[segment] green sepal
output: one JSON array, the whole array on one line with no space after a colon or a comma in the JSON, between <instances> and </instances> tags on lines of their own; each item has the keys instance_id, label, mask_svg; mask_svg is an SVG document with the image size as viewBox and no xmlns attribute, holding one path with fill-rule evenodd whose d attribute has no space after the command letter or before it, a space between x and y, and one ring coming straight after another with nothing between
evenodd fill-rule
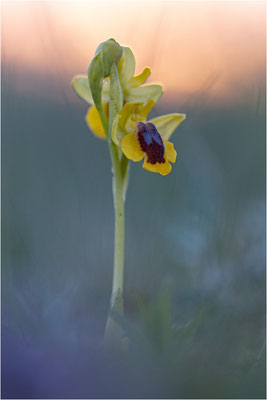
<instances>
[{"instance_id":1,"label":"green sepal","mask_svg":"<svg viewBox=\"0 0 267 400\"><path fill-rule=\"evenodd\" d=\"M91 105L95 104L94 103L89 85L88 77L85 75L76 75L72 80L71 84L74 91L77 95L78 96L87 103Z\"/></svg>"},{"instance_id":2,"label":"green sepal","mask_svg":"<svg viewBox=\"0 0 267 400\"><path fill-rule=\"evenodd\" d=\"M130 89L125 91L125 98L130 102L143 101L143 102L148 100L149 99L153 100L156 103L159 99L163 93L163 89L161 85L155 84L150 84L152 85L147 85L135 87L130 88Z\"/></svg>"},{"instance_id":3,"label":"green sepal","mask_svg":"<svg viewBox=\"0 0 267 400\"><path fill-rule=\"evenodd\" d=\"M180 124L182 122L186 119L186 115L184 114L172 113L174 114L169 114L154 118L149 121L155 125L162 138L166 140L169 140L174 131Z\"/></svg>"},{"instance_id":4,"label":"green sepal","mask_svg":"<svg viewBox=\"0 0 267 400\"><path fill-rule=\"evenodd\" d=\"M94 101L92 95L91 90L89 86L88 76L87 75L79 74L73 78L71 83L74 91L77 95L78 96L88 104L93 105L94 105ZM102 102L105 103L109 102L110 79L105 79L103 83L102 92Z\"/></svg>"},{"instance_id":5,"label":"green sepal","mask_svg":"<svg viewBox=\"0 0 267 400\"><path fill-rule=\"evenodd\" d=\"M132 51L129 47L125 47L121 48L123 49L122 57L118 66L118 71L121 83L123 88L127 87L128 85L128 81L133 77L135 70L135 59L134 55Z\"/></svg>"}]
</instances>

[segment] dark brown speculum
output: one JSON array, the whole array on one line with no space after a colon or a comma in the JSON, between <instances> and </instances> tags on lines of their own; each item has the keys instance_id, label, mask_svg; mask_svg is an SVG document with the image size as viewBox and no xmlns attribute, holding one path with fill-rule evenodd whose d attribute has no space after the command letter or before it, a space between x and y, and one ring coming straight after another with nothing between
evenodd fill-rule
<instances>
[{"instance_id":1,"label":"dark brown speculum","mask_svg":"<svg viewBox=\"0 0 267 400\"><path fill-rule=\"evenodd\" d=\"M138 140L142 150L147 154L148 159L147 161L152 164L159 163L165 163L164 155L165 149L163 141L161 137L154 124L149 122L147 123L137 122L137 130Z\"/></svg>"}]
</instances>

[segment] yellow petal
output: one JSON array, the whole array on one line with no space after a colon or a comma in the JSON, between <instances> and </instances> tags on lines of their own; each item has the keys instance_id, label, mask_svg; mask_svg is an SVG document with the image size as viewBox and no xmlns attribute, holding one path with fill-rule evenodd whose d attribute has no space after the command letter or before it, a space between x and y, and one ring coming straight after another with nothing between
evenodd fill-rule
<instances>
[{"instance_id":1,"label":"yellow petal","mask_svg":"<svg viewBox=\"0 0 267 400\"><path fill-rule=\"evenodd\" d=\"M85 118L87 124L90 130L98 137L102 139L106 138L105 132L102 125L98 112L95 106L92 106L88 111ZM103 106L104 111L108 117L108 103L104 103Z\"/></svg>"},{"instance_id":2,"label":"yellow petal","mask_svg":"<svg viewBox=\"0 0 267 400\"><path fill-rule=\"evenodd\" d=\"M126 135L123 139L121 143L121 147L123 152L127 158L131 160L136 162L141 161L144 156L144 152L142 151L135 131L131 133Z\"/></svg>"},{"instance_id":3,"label":"yellow petal","mask_svg":"<svg viewBox=\"0 0 267 400\"><path fill-rule=\"evenodd\" d=\"M167 160L173 163L177 162L176 161L177 153L175 149L173 144L163 139L164 144L165 148L165 154L164 154Z\"/></svg>"},{"instance_id":4,"label":"yellow petal","mask_svg":"<svg viewBox=\"0 0 267 400\"><path fill-rule=\"evenodd\" d=\"M143 168L147 170L148 171L158 173L157 162L156 164L152 164L147 162L147 156L145 156L145 159L143 164Z\"/></svg>"},{"instance_id":5,"label":"yellow petal","mask_svg":"<svg viewBox=\"0 0 267 400\"><path fill-rule=\"evenodd\" d=\"M146 121L147 117L147 114L151 111L155 104L154 100L149 99L149 100L144 103L145 102L138 102L126 103L121 110L119 114L120 117L118 122L120 130L125 132L125 134L130 133L134 130L135 130L135 125L137 121Z\"/></svg>"},{"instance_id":6,"label":"yellow petal","mask_svg":"<svg viewBox=\"0 0 267 400\"><path fill-rule=\"evenodd\" d=\"M151 111L155 104L155 101L151 99L148 99L143 105L140 109L139 112L141 122L142 120L146 120L147 118L148 113Z\"/></svg>"},{"instance_id":7,"label":"yellow petal","mask_svg":"<svg viewBox=\"0 0 267 400\"><path fill-rule=\"evenodd\" d=\"M167 161L164 162L166 163L157 163L158 165L158 172L162 175L164 176L170 173L172 169L172 168L171 164Z\"/></svg>"},{"instance_id":8,"label":"yellow petal","mask_svg":"<svg viewBox=\"0 0 267 400\"><path fill-rule=\"evenodd\" d=\"M151 72L150 68L146 67L141 74L138 75L131 78L129 82L129 86L136 87L137 87L144 83L147 79L151 73Z\"/></svg>"},{"instance_id":9,"label":"yellow petal","mask_svg":"<svg viewBox=\"0 0 267 400\"><path fill-rule=\"evenodd\" d=\"M151 172L159 173L164 176L165 175L166 175L170 172L172 168L171 165L168 161L165 161L165 163L158 163L152 164L147 161L148 159L146 155L145 158L143 165L143 168Z\"/></svg>"},{"instance_id":10,"label":"yellow petal","mask_svg":"<svg viewBox=\"0 0 267 400\"><path fill-rule=\"evenodd\" d=\"M124 131L128 120L133 120L133 116L139 113L139 111L141 108L143 104L142 102L137 102L135 103L126 103L123 107L119 114L120 114L120 118L119 123L121 129Z\"/></svg>"}]
</instances>

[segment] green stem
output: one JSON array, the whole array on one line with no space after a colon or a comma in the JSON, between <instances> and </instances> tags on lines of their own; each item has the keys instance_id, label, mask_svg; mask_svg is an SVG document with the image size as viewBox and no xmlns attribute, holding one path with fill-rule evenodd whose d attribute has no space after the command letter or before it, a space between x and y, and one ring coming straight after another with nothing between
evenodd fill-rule
<instances>
[{"instance_id":1,"label":"green stem","mask_svg":"<svg viewBox=\"0 0 267 400\"><path fill-rule=\"evenodd\" d=\"M101 121L105 132L106 133L106 137L108 137L109 127L108 121L105 113L103 109L102 105L98 106L96 105L97 110Z\"/></svg>"},{"instance_id":2,"label":"green stem","mask_svg":"<svg viewBox=\"0 0 267 400\"><path fill-rule=\"evenodd\" d=\"M125 223L124 214L124 181L128 178L124 170L122 170L118 152L116 147L111 138L112 120L110 117L109 125L102 106L97 108L107 139L112 163L113 181L113 194L114 204L115 220L114 243L114 255L113 278L112 290L110 308L112 311L116 311L123 314L123 286L124 264L124 227Z\"/></svg>"},{"instance_id":3,"label":"green stem","mask_svg":"<svg viewBox=\"0 0 267 400\"><path fill-rule=\"evenodd\" d=\"M113 280L111 300L111 310L114 310L118 312L123 313L123 286L124 264L124 226L125 222L124 211L123 185L123 181L117 149L113 143L109 143L111 157L112 161L113 169L113 192L114 204L115 220L114 243L114 259Z\"/></svg>"},{"instance_id":4,"label":"green stem","mask_svg":"<svg viewBox=\"0 0 267 400\"><path fill-rule=\"evenodd\" d=\"M111 136L113 122L121 108L123 103L123 96L116 67L114 63L111 69L110 84L109 120L109 124L105 113L101 104L95 103L104 129L105 131L111 157L113 178L113 193L115 220L114 243L114 257L113 276L112 291L110 303L110 311L107 322L105 334L105 343L116 344L120 343L122 332L121 328L114 318L115 313L123 315L123 287L124 265L124 230L125 232L124 204L128 181L129 165L128 159L122 154L120 149L113 143Z\"/></svg>"}]
</instances>

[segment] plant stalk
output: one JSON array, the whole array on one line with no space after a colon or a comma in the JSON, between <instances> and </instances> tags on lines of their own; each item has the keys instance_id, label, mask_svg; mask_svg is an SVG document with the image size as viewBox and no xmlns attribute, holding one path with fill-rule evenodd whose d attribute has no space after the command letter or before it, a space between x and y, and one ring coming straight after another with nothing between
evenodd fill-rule
<instances>
[{"instance_id":1,"label":"plant stalk","mask_svg":"<svg viewBox=\"0 0 267 400\"><path fill-rule=\"evenodd\" d=\"M121 151L113 142L111 136L112 126L114 119L122 105L121 89L115 65L111 68L111 88L109 110L109 122L103 109L102 105L96 105L103 127L105 131L111 158L113 179L112 177L115 220L114 241L114 254L113 277L112 290L110 304L110 311L107 322L105 336L105 342L110 342L114 343L121 339L122 330L114 319L114 313L123 315L123 288L124 266L124 239L125 227L124 204L128 181L129 166L128 161Z\"/></svg>"},{"instance_id":2,"label":"plant stalk","mask_svg":"<svg viewBox=\"0 0 267 400\"><path fill-rule=\"evenodd\" d=\"M109 125L102 107L100 107L98 111L101 119L102 124L106 134L112 163L113 183L113 195L115 219L114 242L114 253L113 276L112 292L110 306L111 311L115 311L123 313L123 286L124 264L124 234L125 230L124 225L125 225L124 214L124 186L123 184L124 180L128 178L122 170L118 151L111 138L112 120L110 118Z\"/></svg>"},{"instance_id":3,"label":"plant stalk","mask_svg":"<svg viewBox=\"0 0 267 400\"><path fill-rule=\"evenodd\" d=\"M125 222L124 209L123 186L123 182L119 159L118 152L113 143L110 143L110 150L113 168L113 189L114 207L115 219L114 242L114 260L113 279L111 301L110 307L112 311L116 311L123 314L123 287L124 265L124 246Z\"/></svg>"}]
</instances>

